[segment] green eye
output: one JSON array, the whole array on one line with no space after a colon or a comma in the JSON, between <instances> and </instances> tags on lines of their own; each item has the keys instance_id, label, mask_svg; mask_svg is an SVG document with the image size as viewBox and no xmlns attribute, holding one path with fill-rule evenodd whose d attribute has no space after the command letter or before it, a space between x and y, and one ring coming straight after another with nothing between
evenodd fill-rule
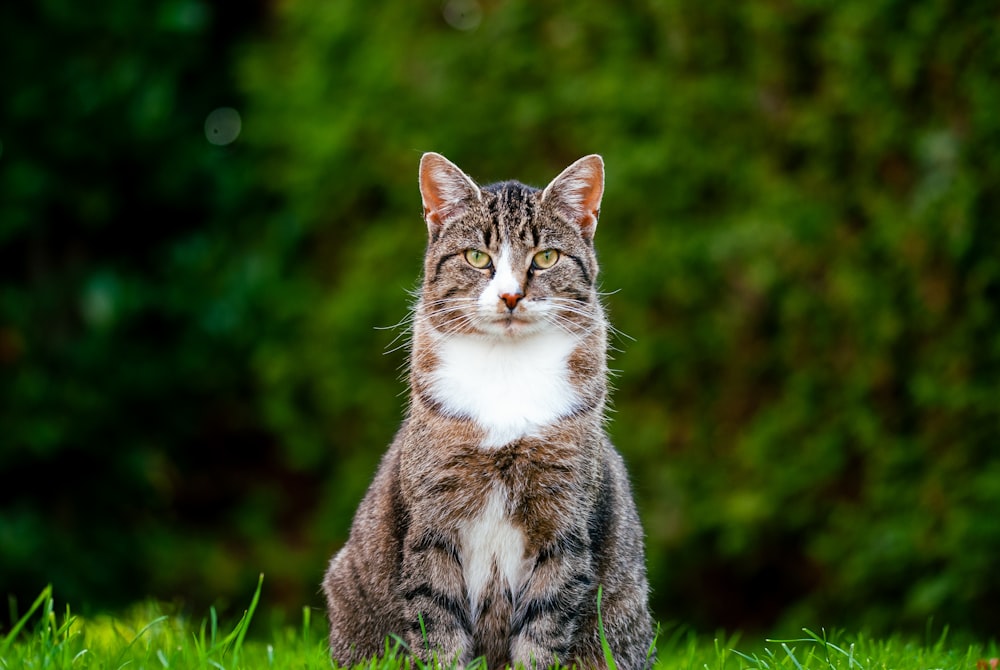
<instances>
[{"instance_id":1,"label":"green eye","mask_svg":"<svg viewBox=\"0 0 1000 670\"><path fill-rule=\"evenodd\" d=\"M538 252L534 255L532 263L535 268L540 269L547 269L553 266L558 260L560 256L558 251L554 249L549 249Z\"/></svg>"},{"instance_id":2,"label":"green eye","mask_svg":"<svg viewBox=\"0 0 1000 670\"><path fill-rule=\"evenodd\" d=\"M487 253L474 249L469 249L465 251L465 258L470 265L478 269L484 269L490 266L492 261L490 257Z\"/></svg>"}]
</instances>

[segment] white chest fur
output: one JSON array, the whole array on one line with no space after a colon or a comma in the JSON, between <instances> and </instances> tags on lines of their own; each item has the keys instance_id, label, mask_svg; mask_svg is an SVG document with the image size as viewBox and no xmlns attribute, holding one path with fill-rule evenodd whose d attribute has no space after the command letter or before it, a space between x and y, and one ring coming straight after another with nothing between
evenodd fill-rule
<instances>
[{"instance_id":1,"label":"white chest fur","mask_svg":"<svg viewBox=\"0 0 1000 670\"><path fill-rule=\"evenodd\" d=\"M451 411L470 418L487 432L481 446L494 449L531 434L571 412L580 399L569 381L567 361L578 341L562 332L545 333L510 341L470 337L451 337L439 342L438 354L439 364L433 375L432 392L438 401Z\"/></svg>"},{"instance_id":2,"label":"white chest fur","mask_svg":"<svg viewBox=\"0 0 1000 670\"><path fill-rule=\"evenodd\" d=\"M477 617L483 590L492 579L499 579L513 594L517 593L528 567L524 557L524 539L522 533L511 524L505 512L506 496L501 485L490 493L482 512L478 517L467 522L461 530L462 565L473 618Z\"/></svg>"}]
</instances>

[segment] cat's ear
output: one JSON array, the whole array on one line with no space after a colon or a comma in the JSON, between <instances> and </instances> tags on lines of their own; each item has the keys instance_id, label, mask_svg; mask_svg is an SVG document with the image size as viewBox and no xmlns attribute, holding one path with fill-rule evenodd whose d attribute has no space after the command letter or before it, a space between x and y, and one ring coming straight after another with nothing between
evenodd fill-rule
<instances>
[{"instance_id":1,"label":"cat's ear","mask_svg":"<svg viewBox=\"0 0 1000 670\"><path fill-rule=\"evenodd\" d=\"M593 239L599 215L604 186L604 163L599 155L593 154L579 159L567 168L546 187L542 194L542 202L551 205L557 212L568 220L578 225L584 238L589 241Z\"/></svg>"},{"instance_id":2,"label":"cat's ear","mask_svg":"<svg viewBox=\"0 0 1000 670\"><path fill-rule=\"evenodd\" d=\"M435 238L445 223L462 215L472 203L481 201L481 191L474 181L455 165L439 153L428 152L421 157L419 172L419 182L425 218L430 235Z\"/></svg>"}]
</instances>

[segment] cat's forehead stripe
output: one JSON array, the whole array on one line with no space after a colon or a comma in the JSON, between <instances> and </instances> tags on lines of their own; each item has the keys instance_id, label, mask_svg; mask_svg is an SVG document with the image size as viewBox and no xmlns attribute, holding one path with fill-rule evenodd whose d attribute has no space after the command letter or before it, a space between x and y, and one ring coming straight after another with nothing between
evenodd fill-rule
<instances>
[{"instance_id":1,"label":"cat's forehead stripe","mask_svg":"<svg viewBox=\"0 0 1000 670\"><path fill-rule=\"evenodd\" d=\"M483 187L483 191L491 195L487 200L487 209L492 227L496 228L497 236L502 239L519 239L530 244L539 238L538 232L534 230L537 205L537 199L534 195L538 190L515 181L507 181Z\"/></svg>"}]
</instances>

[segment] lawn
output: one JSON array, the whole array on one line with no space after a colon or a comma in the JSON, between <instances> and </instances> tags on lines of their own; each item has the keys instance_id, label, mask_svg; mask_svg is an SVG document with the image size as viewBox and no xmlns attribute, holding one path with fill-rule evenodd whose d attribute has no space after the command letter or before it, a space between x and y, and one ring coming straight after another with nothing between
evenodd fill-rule
<instances>
[{"instance_id":1,"label":"lawn","mask_svg":"<svg viewBox=\"0 0 1000 670\"><path fill-rule=\"evenodd\" d=\"M240 621L230 625L221 624L213 608L202 620L193 620L154 603L140 604L118 617L102 616L86 618L72 614L70 608L57 608L51 588L45 589L23 615L11 615L17 622L0 640L0 667L14 669L43 668L56 670L76 668L125 669L210 669L265 668L306 670L332 667L326 650L324 622L306 607L299 625L267 628L259 623L250 625L258 611L260 586ZM996 641L988 644L951 644L946 631L933 640L916 640L898 636L879 638L856 634L816 632L805 629L797 639L742 640L739 636L704 637L676 627L659 635L657 669L679 670L998 670ZM384 670L422 668L399 648L387 643L385 657L357 667Z\"/></svg>"}]
</instances>

